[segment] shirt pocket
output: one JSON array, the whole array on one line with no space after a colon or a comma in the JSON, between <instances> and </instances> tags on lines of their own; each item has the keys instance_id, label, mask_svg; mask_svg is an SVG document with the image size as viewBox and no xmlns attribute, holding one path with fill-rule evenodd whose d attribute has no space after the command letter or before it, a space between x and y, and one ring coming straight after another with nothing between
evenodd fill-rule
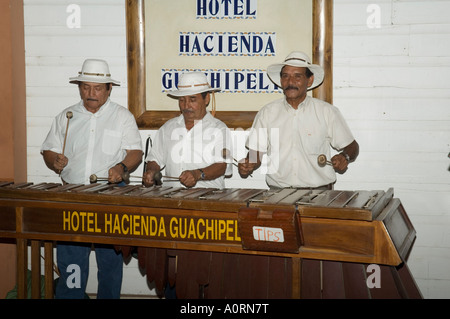
<instances>
[{"instance_id":1,"label":"shirt pocket","mask_svg":"<svg viewBox=\"0 0 450 319\"><path fill-rule=\"evenodd\" d=\"M120 152L121 142L121 137L122 135L120 131L111 130L109 129L105 129L104 132L103 136L102 149L103 153L107 154L108 155L115 155L119 150Z\"/></svg>"},{"instance_id":2,"label":"shirt pocket","mask_svg":"<svg viewBox=\"0 0 450 319\"><path fill-rule=\"evenodd\" d=\"M330 145L327 138L325 133L319 130L311 128L306 128L301 138L304 150L307 155L313 156L317 156L323 153L327 149L327 145Z\"/></svg>"}]
</instances>

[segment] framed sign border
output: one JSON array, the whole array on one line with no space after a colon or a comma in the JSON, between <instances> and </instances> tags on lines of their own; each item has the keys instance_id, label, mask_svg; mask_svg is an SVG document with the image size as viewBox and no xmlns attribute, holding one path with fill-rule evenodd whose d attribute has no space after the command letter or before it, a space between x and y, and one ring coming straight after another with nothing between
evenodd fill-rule
<instances>
[{"instance_id":1,"label":"framed sign border","mask_svg":"<svg viewBox=\"0 0 450 319\"><path fill-rule=\"evenodd\" d=\"M143 130L148 129L158 129L168 120L179 115L179 111L148 111L146 107L145 44L145 21L144 0L126 0L126 21L127 55L128 97L128 107L131 113L135 116L138 127ZM325 71L325 79L321 86L313 90L313 96L332 103L333 81L332 71L333 51L333 0L311 0L313 3L313 46L313 63L321 65ZM246 129L250 127L257 112L253 111L218 111L215 116L223 121L229 128L239 128Z\"/></svg>"}]
</instances>

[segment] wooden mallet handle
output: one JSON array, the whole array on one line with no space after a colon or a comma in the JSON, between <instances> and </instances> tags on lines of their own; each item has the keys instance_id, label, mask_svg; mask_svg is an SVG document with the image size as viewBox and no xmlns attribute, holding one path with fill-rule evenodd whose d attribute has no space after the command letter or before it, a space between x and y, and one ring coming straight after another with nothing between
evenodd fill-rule
<instances>
[{"instance_id":1,"label":"wooden mallet handle","mask_svg":"<svg viewBox=\"0 0 450 319\"><path fill-rule=\"evenodd\" d=\"M95 174L91 174L89 179L90 181L90 183L96 183L99 181L107 181L110 179L106 177L97 177L97 175ZM137 178L142 178L139 176L130 176L128 172L124 174L123 173L122 180L123 181L127 184L130 182L130 177Z\"/></svg>"},{"instance_id":2,"label":"wooden mallet handle","mask_svg":"<svg viewBox=\"0 0 450 319\"><path fill-rule=\"evenodd\" d=\"M154 179L156 185L161 185L162 183L162 178L168 179L168 181L177 181L181 180L177 177L167 176L163 176L161 172L156 172L154 175L153 179Z\"/></svg>"},{"instance_id":3,"label":"wooden mallet handle","mask_svg":"<svg viewBox=\"0 0 450 319\"><path fill-rule=\"evenodd\" d=\"M67 135L69 126L69 122L72 117L73 117L73 113L70 111L69 110L66 114L67 122L65 135L64 140L63 146L62 155L64 155L66 143Z\"/></svg>"}]
</instances>

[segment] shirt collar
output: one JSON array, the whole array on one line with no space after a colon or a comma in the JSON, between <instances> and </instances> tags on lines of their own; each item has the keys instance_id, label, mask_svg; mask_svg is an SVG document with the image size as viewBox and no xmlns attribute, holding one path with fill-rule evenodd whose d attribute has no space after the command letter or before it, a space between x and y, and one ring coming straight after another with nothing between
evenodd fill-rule
<instances>
[{"instance_id":1,"label":"shirt collar","mask_svg":"<svg viewBox=\"0 0 450 319\"><path fill-rule=\"evenodd\" d=\"M212 122L214 118L208 110L207 110L205 115L202 120L206 122Z\"/></svg>"},{"instance_id":2,"label":"shirt collar","mask_svg":"<svg viewBox=\"0 0 450 319\"><path fill-rule=\"evenodd\" d=\"M107 100L100 108L96 113L92 113L87 110L84 106L83 100L80 101L80 108L83 113L89 114L94 116L97 117L101 116L109 106L110 104L110 98L107 99Z\"/></svg>"},{"instance_id":3,"label":"shirt collar","mask_svg":"<svg viewBox=\"0 0 450 319\"><path fill-rule=\"evenodd\" d=\"M297 109L298 110L305 106L310 101L311 97L307 95L305 99L300 103ZM296 111L296 109L294 109L287 101L285 96L283 102L283 103L286 110L289 111Z\"/></svg>"},{"instance_id":4,"label":"shirt collar","mask_svg":"<svg viewBox=\"0 0 450 319\"><path fill-rule=\"evenodd\" d=\"M212 121L214 118L208 110L207 110L205 115L201 120L197 120L197 122L200 121L208 122L212 122ZM183 114L180 114L177 120L177 124L180 125L184 126L184 119Z\"/></svg>"}]
</instances>

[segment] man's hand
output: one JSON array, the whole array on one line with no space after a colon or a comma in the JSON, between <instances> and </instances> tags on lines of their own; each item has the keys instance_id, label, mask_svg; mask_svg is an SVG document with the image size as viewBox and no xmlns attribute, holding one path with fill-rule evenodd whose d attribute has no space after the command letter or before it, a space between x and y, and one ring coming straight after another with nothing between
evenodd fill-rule
<instances>
[{"instance_id":1,"label":"man's hand","mask_svg":"<svg viewBox=\"0 0 450 319\"><path fill-rule=\"evenodd\" d=\"M336 172L342 173L346 171L350 162L353 162L357 157L359 153L359 144L355 141L357 140L353 140L351 143L342 149L342 153L336 155L331 158L331 162Z\"/></svg>"},{"instance_id":2,"label":"man's hand","mask_svg":"<svg viewBox=\"0 0 450 319\"><path fill-rule=\"evenodd\" d=\"M253 173L253 171L259 167L259 164L257 163L250 163L248 158L247 158L240 160L238 163L238 171L240 175L242 178L246 178Z\"/></svg>"},{"instance_id":3,"label":"man's hand","mask_svg":"<svg viewBox=\"0 0 450 319\"><path fill-rule=\"evenodd\" d=\"M122 181L123 181L123 177L124 171L122 166L120 165L115 165L108 170L108 182L113 183L118 183Z\"/></svg>"},{"instance_id":4,"label":"man's hand","mask_svg":"<svg viewBox=\"0 0 450 319\"><path fill-rule=\"evenodd\" d=\"M160 180L159 183L155 180L155 175L156 173L160 173L161 169L159 165L154 161L150 161L152 162L147 162L146 170L143 175L142 179L144 186L149 187L155 185L155 184L160 185Z\"/></svg>"},{"instance_id":5,"label":"man's hand","mask_svg":"<svg viewBox=\"0 0 450 319\"><path fill-rule=\"evenodd\" d=\"M56 173L60 174L64 168L65 167L67 166L68 162L68 158L62 154L56 154L53 164L54 169Z\"/></svg>"},{"instance_id":6,"label":"man's hand","mask_svg":"<svg viewBox=\"0 0 450 319\"><path fill-rule=\"evenodd\" d=\"M201 172L198 170L187 170L182 172L179 178L180 178L180 183L189 188L195 186L198 180L200 180L201 176Z\"/></svg>"},{"instance_id":7,"label":"man's hand","mask_svg":"<svg viewBox=\"0 0 450 319\"><path fill-rule=\"evenodd\" d=\"M159 172L160 171L147 170L143 175L143 182L144 186L149 187L155 185L155 181L154 177L157 172Z\"/></svg>"},{"instance_id":8,"label":"man's hand","mask_svg":"<svg viewBox=\"0 0 450 319\"><path fill-rule=\"evenodd\" d=\"M347 168L349 163L346 158L343 154L337 154L331 158L331 162L334 169L339 172L344 172Z\"/></svg>"}]
</instances>

